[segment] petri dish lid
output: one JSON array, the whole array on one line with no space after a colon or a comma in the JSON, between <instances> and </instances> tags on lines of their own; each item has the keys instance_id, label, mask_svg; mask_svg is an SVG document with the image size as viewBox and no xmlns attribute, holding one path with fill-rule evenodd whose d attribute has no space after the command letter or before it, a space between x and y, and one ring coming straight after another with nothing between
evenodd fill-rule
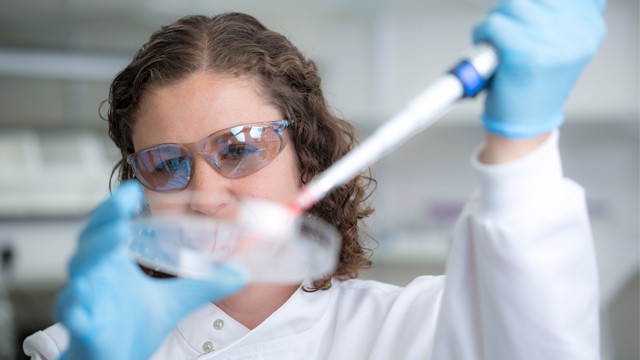
<instances>
[{"instance_id":1,"label":"petri dish lid","mask_svg":"<svg viewBox=\"0 0 640 360\"><path fill-rule=\"evenodd\" d=\"M141 209L140 214L129 222L129 233L128 250L134 261L147 268L170 276L206 278L216 266L231 266L246 274L250 282L295 283L324 277L332 274L337 265L341 246L341 236L335 228L323 220L310 214L304 214L294 218L287 218L285 205L251 199L242 201L242 209L238 213L223 219L206 216L198 213L185 211L187 201L206 201L203 195L182 194L182 196L147 198L147 204Z\"/></svg>"}]
</instances>

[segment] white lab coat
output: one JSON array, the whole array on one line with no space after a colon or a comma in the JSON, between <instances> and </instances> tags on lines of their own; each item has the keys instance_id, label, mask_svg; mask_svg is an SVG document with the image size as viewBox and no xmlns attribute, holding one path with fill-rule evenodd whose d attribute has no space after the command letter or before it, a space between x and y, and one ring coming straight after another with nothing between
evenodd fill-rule
<instances>
[{"instance_id":1,"label":"white lab coat","mask_svg":"<svg viewBox=\"0 0 640 360\"><path fill-rule=\"evenodd\" d=\"M279 309L254 330L249 331L211 303L186 318L165 341L152 359L475 359L498 360L531 359L599 359L597 272L583 190L571 181L563 178L557 144L557 131L539 149L519 160L504 164L488 166L472 161L480 177L480 189L467 205L456 226L445 276L420 276L405 287L360 280L334 281L330 290L310 293L299 290ZM28 338L24 342L24 351L34 359L55 359L68 344L68 335L61 325L55 325Z\"/></svg>"}]
</instances>

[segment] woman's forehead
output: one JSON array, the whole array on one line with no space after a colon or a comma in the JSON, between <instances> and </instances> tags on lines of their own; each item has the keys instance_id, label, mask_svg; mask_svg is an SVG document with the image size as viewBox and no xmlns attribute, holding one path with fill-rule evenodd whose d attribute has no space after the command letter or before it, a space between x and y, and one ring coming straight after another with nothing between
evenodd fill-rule
<instances>
[{"instance_id":1,"label":"woman's forehead","mask_svg":"<svg viewBox=\"0 0 640 360\"><path fill-rule=\"evenodd\" d=\"M246 123L280 120L282 116L277 108L257 88L256 82L252 78L245 76L222 75L208 72L201 72L192 75L176 83L151 89L143 96L137 113L133 131L134 145L136 149L163 142L192 142L219 130Z\"/></svg>"}]
</instances>

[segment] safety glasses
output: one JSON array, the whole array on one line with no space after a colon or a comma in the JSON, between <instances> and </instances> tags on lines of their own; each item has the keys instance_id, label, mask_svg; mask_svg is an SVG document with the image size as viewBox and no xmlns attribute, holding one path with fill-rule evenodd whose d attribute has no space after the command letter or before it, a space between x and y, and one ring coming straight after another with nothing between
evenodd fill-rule
<instances>
[{"instance_id":1,"label":"safety glasses","mask_svg":"<svg viewBox=\"0 0 640 360\"><path fill-rule=\"evenodd\" d=\"M137 179L146 187L155 191L161 191L180 190L186 188L192 175L193 163L192 159L195 154L201 154L216 171L228 178L239 178L253 174L267 165L274 160L286 145L286 138L283 131L291 124L289 120L282 120L272 122L245 124L218 131L198 141L191 143L165 143L145 148L127 156L126 161L130 164Z\"/></svg>"}]
</instances>

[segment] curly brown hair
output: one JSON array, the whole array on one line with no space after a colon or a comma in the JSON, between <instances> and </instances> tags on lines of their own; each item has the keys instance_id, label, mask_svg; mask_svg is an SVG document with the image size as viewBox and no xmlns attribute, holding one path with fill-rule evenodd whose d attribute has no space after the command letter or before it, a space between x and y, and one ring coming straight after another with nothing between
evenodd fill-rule
<instances>
[{"instance_id":1,"label":"curly brown hair","mask_svg":"<svg viewBox=\"0 0 640 360\"><path fill-rule=\"evenodd\" d=\"M306 184L350 150L358 143L353 125L331 114L321 89L321 80L315 63L307 58L284 36L268 29L252 16L239 13L225 13L214 17L200 16L186 16L152 34L149 41L140 48L129 65L116 76L110 87L108 112L109 136L120 150L122 157L113 168L112 177L118 171L120 181L135 178L131 167L124 158L135 151L132 140L132 131L141 98L148 89L177 82L198 71L211 71L236 75L248 75L257 79L263 92L292 124L287 131L295 150L302 184ZM333 225L342 234L342 246L338 267L330 277L316 280L307 290L313 291L330 288L332 278L345 279L357 277L360 269L371 267L370 250L363 245L367 235L362 229L362 220L373 212L367 201L373 190L375 182L366 171L346 184L337 188L309 211Z\"/></svg>"}]
</instances>

